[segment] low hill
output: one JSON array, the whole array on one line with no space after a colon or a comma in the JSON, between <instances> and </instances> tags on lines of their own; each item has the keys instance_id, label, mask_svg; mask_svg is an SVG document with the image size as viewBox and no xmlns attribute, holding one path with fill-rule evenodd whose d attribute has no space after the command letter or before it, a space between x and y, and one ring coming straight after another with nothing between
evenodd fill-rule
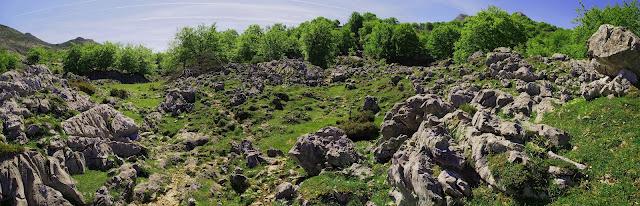
<instances>
[{"instance_id":1,"label":"low hill","mask_svg":"<svg viewBox=\"0 0 640 206\"><path fill-rule=\"evenodd\" d=\"M52 44L42 40L35 36L30 33L23 33L11 27L0 24L0 48L5 49L16 52L21 54L25 54L30 48L41 46L41 47L57 49L63 49L68 47L75 43L81 43L79 44L90 43L96 43L93 40L80 37L58 44Z\"/></svg>"}]
</instances>

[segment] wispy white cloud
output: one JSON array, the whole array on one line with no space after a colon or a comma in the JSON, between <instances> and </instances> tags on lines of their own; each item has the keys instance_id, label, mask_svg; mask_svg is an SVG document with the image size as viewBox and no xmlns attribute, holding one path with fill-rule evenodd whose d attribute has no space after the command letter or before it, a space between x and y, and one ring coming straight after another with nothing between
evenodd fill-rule
<instances>
[{"instance_id":1,"label":"wispy white cloud","mask_svg":"<svg viewBox=\"0 0 640 206\"><path fill-rule=\"evenodd\" d=\"M80 35L100 42L107 41L126 43L141 43L151 47L158 51L166 48L179 27L216 23L220 29L235 29L241 31L251 24L258 24L264 26L276 23L283 23L289 25L294 25L319 16L346 21L352 11L371 11L383 17L397 17L402 21L424 21L418 9L422 7L434 7L444 5L471 14L483 6L476 6L481 4L463 0L408 0L399 2L378 0L275 0L194 0L186 1L166 0L88 0L90 1L75 2L36 10L20 14L25 17L29 15L29 22L26 30L53 42L62 42Z\"/></svg>"},{"instance_id":2,"label":"wispy white cloud","mask_svg":"<svg viewBox=\"0 0 640 206\"><path fill-rule=\"evenodd\" d=\"M149 21L168 20L185 19L190 20L188 19L210 20L215 21L244 22L252 22L259 23L257 22L276 23L298 23L298 21L291 20L287 19L275 18L255 18L247 17L215 16L173 16L169 17L146 17L139 19L133 21L133 22L138 21Z\"/></svg>"},{"instance_id":3,"label":"wispy white cloud","mask_svg":"<svg viewBox=\"0 0 640 206\"><path fill-rule=\"evenodd\" d=\"M336 6L336 4L328 4L315 2L303 0L290 0L288 1L300 3L317 6L328 8L337 9L345 10L350 11L350 9L345 7L340 6Z\"/></svg>"},{"instance_id":4,"label":"wispy white cloud","mask_svg":"<svg viewBox=\"0 0 640 206\"><path fill-rule=\"evenodd\" d=\"M15 16L18 17L34 14L50 11L56 10L57 9L61 9L65 8L94 2L99 1L97 0L86 0L88 1L83 1L70 3L64 4L59 5L45 8L34 10L18 14L18 15Z\"/></svg>"}]
</instances>

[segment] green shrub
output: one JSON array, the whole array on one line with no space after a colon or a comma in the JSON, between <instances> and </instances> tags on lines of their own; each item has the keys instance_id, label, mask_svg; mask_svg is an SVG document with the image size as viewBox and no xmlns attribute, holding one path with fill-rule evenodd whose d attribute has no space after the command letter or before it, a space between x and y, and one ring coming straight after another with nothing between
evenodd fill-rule
<instances>
[{"instance_id":1,"label":"green shrub","mask_svg":"<svg viewBox=\"0 0 640 206\"><path fill-rule=\"evenodd\" d=\"M394 29L393 25L380 22L376 22L374 23L368 23L366 28L371 27L371 32L366 37L364 45L364 52L366 55L375 59L385 59L388 61L395 59L395 46L393 42L393 35ZM364 31L361 33L365 33Z\"/></svg>"},{"instance_id":2,"label":"green shrub","mask_svg":"<svg viewBox=\"0 0 640 206\"><path fill-rule=\"evenodd\" d=\"M238 39L239 35L237 31L232 29L229 29L222 32L220 32L220 45L222 48L223 53L222 54L224 59L226 59L230 60L234 58L235 54L236 43Z\"/></svg>"},{"instance_id":3,"label":"green shrub","mask_svg":"<svg viewBox=\"0 0 640 206\"><path fill-rule=\"evenodd\" d=\"M444 59L452 57L454 52L454 45L456 41L460 38L460 29L458 26L451 24L446 24L434 28L427 36L425 42L425 46L430 55L437 59Z\"/></svg>"},{"instance_id":4,"label":"green shrub","mask_svg":"<svg viewBox=\"0 0 640 206\"><path fill-rule=\"evenodd\" d=\"M595 7L588 9L583 5L579 12L579 17L573 20L579 24L576 28L576 34L580 36L580 40L584 40L584 42L603 24L611 24L617 26L627 27L636 34L640 34L640 4L637 0L629 1L626 0L621 3L617 3L613 6L609 5L604 8Z\"/></svg>"},{"instance_id":5,"label":"green shrub","mask_svg":"<svg viewBox=\"0 0 640 206\"><path fill-rule=\"evenodd\" d=\"M112 97L117 97L121 99L125 99L129 97L129 92L125 90L121 89L111 89L109 95Z\"/></svg>"},{"instance_id":6,"label":"green shrub","mask_svg":"<svg viewBox=\"0 0 640 206\"><path fill-rule=\"evenodd\" d=\"M139 45L140 46L127 45L119 50L117 54L117 58L115 61L116 67L120 70L128 73L145 74L149 74L153 72L155 68L155 64L153 52L149 49Z\"/></svg>"},{"instance_id":7,"label":"green shrub","mask_svg":"<svg viewBox=\"0 0 640 206\"><path fill-rule=\"evenodd\" d=\"M460 38L455 44L455 48L454 57L457 62L465 62L468 56L477 51L482 51L486 52L499 47L514 47L520 44L525 43L527 39L524 27L520 22L513 20L509 13L496 7L489 7L488 9L480 12L475 16L468 17L462 29Z\"/></svg>"},{"instance_id":8,"label":"green shrub","mask_svg":"<svg viewBox=\"0 0 640 206\"><path fill-rule=\"evenodd\" d=\"M116 56L119 49L119 46L110 42L105 42L105 43L99 46L93 47L93 50L89 52L91 53L88 55L91 55L94 60L92 61L94 61L93 65L98 69L105 70L113 66L116 61ZM122 66L121 69L123 69Z\"/></svg>"},{"instance_id":9,"label":"green shrub","mask_svg":"<svg viewBox=\"0 0 640 206\"><path fill-rule=\"evenodd\" d=\"M355 201L360 201L359 198L362 198L367 195L366 192L369 188L368 184L364 181L331 172L326 172L314 177L309 178L302 183L299 190L301 197L308 201L313 205L333 205L340 204L340 202L336 202L339 195L348 194L353 198L350 198L351 204L355 204Z\"/></svg>"},{"instance_id":10,"label":"green shrub","mask_svg":"<svg viewBox=\"0 0 640 206\"><path fill-rule=\"evenodd\" d=\"M393 32L392 40L394 47L395 54L393 59L390 60L393 62L412 65L421 62L421 59L424 59L424 53L417 34L413 26L413 25L407 23L395 25Z\"/></svg>"},{"instance_id":11,"label":"green shrub","mask_svg":"<svg viewBox=\"0 0 640 206\"><path fill-rule=\"evenodd\" d=\"M356 41L355 34L350 31L348 27L344 27L333 31L334 38L336 39L338 49L338 53L341 55L347 55L356 51L357 50L356 45Z\"/></svg>"},{"instance_id":12,"label":"green shrub","mask_svg":"<svg viewBox=\"0 0 640 206\"><path fill-rule=\"evenodd\" d=\"M94 95L97 90L95 86L89 82L85 81L77 80L71 80L73 81L69 81L70 86L74 87L83 92L84 92L89 95Z\"/></svg>"},{"instance_id":13,"label":"green shrub","mask_svg":"<svg viewBox=\"0 0 640 206\"><path fill-rule=\"evenodd\" d=\"M223 63L227 61L225 52L222 45L220 36L215 25L206 26L201 25L195 28L189 27L182 28L177 34L170 50L175 53L175 61L183 66L183 68L218 68Z\"/></svg>"},{"instance_id":14,"label":"green shrub","mask_svg":"<svg viewBox=\"0 0 640 206\"><path fill-rule=\"evenodd\" d=\"M502 153L498 154L490 154L488 162L491 170L498 183L506 188L507 193L515 197L521 201L537 201L535 200L529 200L521 196L524 189L528 187L533 190L534 193L541 193L548 194L548 188L550 184L550 178L547 171L548 167L548 163L535 156L530 156L527 164L519 163L515 162L511 163L507 162L508 153ZM545 201L549 201L549 199L544 200L539 200L536 202Z\"/></svg>"},{"instance_id":15,"label":"green shrub","mask_svg":"<svg viewBox=\"0 0 640 206\"><path fill-rule=\"evenodd\" d=\"M20 61L18 55L12 52L11 52L4 50L0 50L0 73L3 73L7 71L15 69Z\"/></svg>"},{"instance_id":16,"label":"green shrub","mask_svg":"<svg viewBox=\"0 0 640 206\"><path fill-rule=\"evenodd\" d=\"M373 139L378 136L379 130L375 123L374 124L375 119L375 115L370 111L360 111L350 117L347 121L343 122L338 122L338 127L345 131L347 137L355 141L364 140L369 140Z\"/></svg>"},{"instance_id":17,"label":"green shrub","mask_svg":"<svg viewBox=\"0 0 640 206\"><path fill-rule=\"evenodd\" d=\"M46 55L46 52L44 48L40 47L32 47L27 53L26 60L27 64L34 65L34 64L38 64L42 61L40 60L44 60L44 56Z\"/></svg>"},{"instance_id":18,"label":"green shrub","mask_svg":"<svg viewBox=\"0 0 640 206\"><path fill-rule=\"evenodd\" d=\"M260 42L258 53L265 61L276 60L283 58L285 56L287 48L289 47L289 39L287 35L286 27L282 24L276 24L270 27L269 27L268 31L264 34L263 38Z\"/></svg>"},{"instance_id":19,"label":"green shrub","mask_svg":"<svg viewBox=\"0 0 640 206\"><path fill-rule=\"evenodd\" d=\"M359 36L359 31L363 26L364 20L363 16L359 13L357 12L353 12L350 18L345 26L350 32L354 34L357 39Z\"/></svg>"},{"instance_id":20,"label":"green shrub","mask_svg":"<svg viewBox=\"0 0 640 206\"><path fill-rule=\"evenodd\" d=\"M21 153L25 151L24 147L23 147L19 145L8 144L3 142L0 142L0 157L8 156L9 155Z\"/></svg>"},{"instance_id":21,"label":"green shrub","mask_svg":"<svg viewBox=\"0 0 640 206\"><path fill-rule=\"evenodd\" d=\"M69 72L81 75L86 74L93 71L100 70L116 69L122 72L130 73L147 74L151 73L155 69L157 58L151 50L140 45L136 46L131 45L123 46L107 42L102 45L96 44L91 44L73 45L66 53L63 59L63 68L65 72Z\"/></svg>"},{"instance_id":22,"label":"green shrub","mask_svg":"<svg viewBox=\"0 0 640 206\"><path fill-rule=\"evenodd\" d=\"M332 32L336 25L331 21L323 17L319 17L309 22L305 22L300 26L302 30L301 36L302 52L306 60L315 65L326 69L330 63L332 63L335 57L337 47Z\"/></svg>"},{"instance_id":23,"label":"green shrub","mask_svg":"<svg viewBox=\"0 0 640 206\"><path fill-rule=\"evenodd\" d=\"M283 123L288 124L298 124L312 120L311 119L311 117L305 112L303 112L296 110L286 113L283 118Z\"/></svg>"},{"instance_id":24,"label":"green shrub","mask_svg":"<svg viewBox=\"0 0 640 206\"><path fill-rule=\"evenodd\" d=\"M243 62L255 62L260 61L258 54L263 35L263 32L259 25L251 25L237 38L236 53L236 61Z\"/></svg>"},{"instance_id":25,"label":"green shrub","mask_svg":"<svg viewBox=\"0 0 640 206\"><path fill-rule=\"evenodd\" d=\"M471 116L475 116L473 115L477 112L477 108L472 105L468 103L466 103L461 105L460 104L459 109L467 113Z\"/></svg>"},{"instance_id":26,"label":"green shrub","mask_svg":"<svg viewBox=\"0 0 640 206\"><path fill-rule=\"evenodd\" d=\"M586 57L586 47L584 46L584 42L581 42L576 38L575 31L569 30L561 29L556 31L547 33L542 33L535 37L528 40L526 44L526 54L529 56L541 55L542 56L548 57L556 53L560 53L565 54L573 58L582 58Z\"/></svg>"}]
</instances>

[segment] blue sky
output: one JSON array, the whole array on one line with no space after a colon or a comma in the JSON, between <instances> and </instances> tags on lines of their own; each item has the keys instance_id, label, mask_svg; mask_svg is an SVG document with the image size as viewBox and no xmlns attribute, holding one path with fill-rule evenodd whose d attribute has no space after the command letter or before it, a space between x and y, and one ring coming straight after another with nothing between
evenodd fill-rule
<instances>
[{"instance_id":1,"label":"blue sky","mask_svg":"<svg viewBox=\"0 0 640 206\"><path fill-rule=\"evenodd\" d=\"M292 25L320 16L346 21L352 11L370 11L382 17L395 17L404 22L449 21L461 13L472 14L489 6L494 5L512 12L520 11L535 20L548 22L561 27L570 28L574 26L572 21L577 15L576 10L579 6L579 0L363 0L189 0L185 1L167 0L0 0L0 23L17 29L23 32L29 32L48 42L60 43L79 36L93 39L99 42L109 41L124 43L143 44L157 51L166 49L178 29L185 26L216 23L221 30L230 28L242 31L249 24L269 25L277 22ZM582 0L587 7L603 7L623 0Z\"/></svg>"}]
</instances>

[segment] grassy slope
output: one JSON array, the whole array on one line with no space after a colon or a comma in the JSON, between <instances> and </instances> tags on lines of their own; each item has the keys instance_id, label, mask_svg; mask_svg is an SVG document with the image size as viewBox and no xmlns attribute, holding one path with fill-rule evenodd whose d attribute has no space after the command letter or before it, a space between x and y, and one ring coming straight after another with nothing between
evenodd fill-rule
<instances>
[{"instance_id":1,"label":"grassy slope","mask_svg":"<svg viewBox=\"0 0 640 206\"><path fill-rule=\"evenodd\" d=\"M84 196L85 202L89 203L92 202L96 191L107 181L108 177L107 172L98 171L92 170L86 170L84 174L73 175L74 180L76 180L76 184L77 188Z\"/></svg>"},{"instance_id":2,"label":"grassy slope","mask_svg":"<svg viewBox=\"0 0 640 206\"><path fill-rule=\"evenodd\" d=\"M636 204L640 196L640 152L640 117L640 99L636 97L609 99L603 98L588 102L578 99L558 108L555 112L545 115L544 123L563 129L571 134L574 149L570 151L561 151L561 154L591 166L586 173L588 177L567 193L552 203L558 205L601 205L605 204L616 205ZM343 84L312 88L301 86L267 86L265 93L283 92L289 95L292 100L287 102L284 110L275 110L269 116L261 109L252 113L252 119L260 119L250 129L257 137L257 146L263 150L274 147L285 152L292 146L298 136L315 131L325 126L335 125L336 121L347 119L350 110L355 110L361 105L363 97L370 94L378 97L383 111L376 118L378 126L384 113L395 103L411 95L411 91L401 91L396 87L388 86L389 78L380 78L369 81L361 80L356 84L359 89L347 90ZM125 101L130 102L139 108L155 108L161 100L157 89L162 83L157 83L122 85L107 85L100 87L107 92L113 88L126 89L133 95ZM507 196L493 192L485 186L474 189L474 198L467 203L475 205L512 205L517 203ZM365 182L344 177L331 178L336 181L313 181L324 177L306 180L307 187L314 184L313 188L334 190L333 186L346 185L358 185ZM285 116L296 111L301 111L309 116L310 120L295 124L289 124L282 121ZM219 112L219 106L205 107L199 104L197 109L189 121L197 122L204 114ZM237 138L243 135L234 130L233 134L227 133L216 147L228 147L231 137ZM270 106L270 99L258 99L243 104L245 108L251 105L259 107ZM200 202L208 202L206 192L202 194L194 194ZM222 202L240 204L248 199L232 199L223 200ZM306 92L312 92L318 100L302 96ZM369 184L377 182L384 183L384 178L374 178ZM358 142L364 149L372 142ZM138 121L142 117L128 114ZM378 203L383 203L388 200L381 197ZM233 82L228 82L228 88L233 89ZM255 132L265 125L269 125L260 132ZM213 98L218 99L223 96L216 94ZM184 122L184 117L174 120ZM385 195L373 194L374 198ZM193 126L208 123L205 121ZM312 109L304 111L305 106ZM181 127L178 123L172 126Z\"/></svg>"},{"instance_id":3,"label":"grassy slope","mask_svg":"<svg viewBox=\"0 0 640 206\"><path fill-rule=\"evenodd\" d=\"M640 98L632 97L610 99L602 98L587 102L582 99L574 100L551 114L545 115L544 123L563 129L570 133L572 137L571 142L575 149L566 151L563 155L590 166L586 173L589 177L582 182L565 196L553 203L557 205L617 205L640 204L640 154L640 110Z\"/></svg>"},{"instance_id":4,"label":"grassy slope","mask_svg":"<svg viewBox=\"0 0 640 206\"><path fill-rule=\"evenodd\" d=\"M376 124L379 125L386 111L390 109L394 104L411 95L412 91L408 89L401 91L396 87L389 85L390 80L387 76L369 81L361 80L357 85L357 89L351 90L346 89L344 84L338 84L322 87L312 87L298 86L286 87L280 86L273 88L273 92L282 92L287 94L293 99L285 106L284 110L277 110L273 112L272 117L267 122L268 125L278 128L276 132L268 132L259 140L258 145L263 149L267 149L273 147L286 152L291 148L299 136L308 133L314 132L323 127L328 126L335 126L336 121L345 120L349 118L349 112L355 112L360 108L366 96L371 95L377 97L380 106L382 110L376 118ZM302 111L309 116L312 120L296 124L287 124L282 122L283 118L288 114L295 111ZM315 97L323 99L319 101L314 99L301 96L305 92L313 93ZM404 80L400 83L408 88L409 82ZM309 107L311 111L304 111L305 107Z\"/></svg>"},{"instance_id":5,"label":"grassy slope","mask_svg":"<svg viewBox=\"0 0 640 206\"><path fill-rule=\"evenodd\" d=\"M581 98L570 102L558 108L553 112L545 115L543 123L565 130L571 135L572 150L560 151L560 154L589 166L585 173L587 177L566 193L553 201L550 205L635 205L640 204L640 147L640 107L640 98L635 97L612 98L614 99L601 98L588 102ZM493 191L485 185L474 189L474 198L467 200L467 205L518 205L517 201L510 197Z\"/></svg>"},{"instance_id":6,"label":"grassy slope","mask_svg":"<svg viewBox=\"0 0 640 206\"><path fill-rule=\"evenodd\" d=\"M92 101L100 103L105 98L109 97L109 92L114 89L121 89L129 92L129 97L124 100L123 103L130 103L138 109L149 110L155 109L161 103L163 98L161 88L164 82L149 82L151 83L131 84L106 84L97 86L98 90L95 94L91 96ZM143 116L139 112L122 109L120 110L123 114L135 120L137 124L142 124Z\"/></svg>"}]
</instances>

